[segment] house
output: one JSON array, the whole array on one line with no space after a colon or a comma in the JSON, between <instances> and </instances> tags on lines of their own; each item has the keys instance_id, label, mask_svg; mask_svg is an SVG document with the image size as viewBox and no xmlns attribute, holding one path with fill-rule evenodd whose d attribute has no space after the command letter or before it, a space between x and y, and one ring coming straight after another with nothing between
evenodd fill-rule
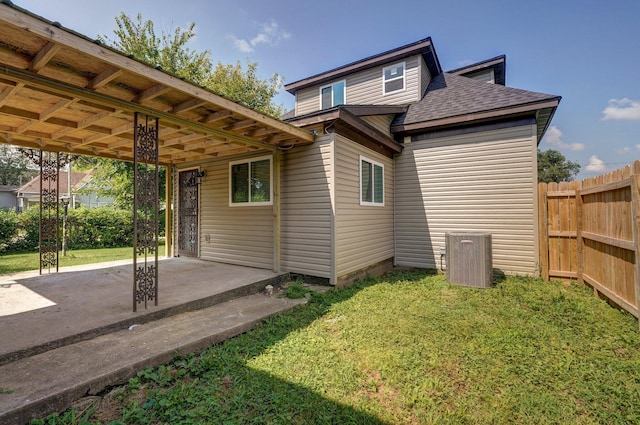
<instances>
[{"instance_id":1,"label":"house","mask_svg":"<svg viewBox=\"0 0 640 425\"><path fill-rule=\"evenodd\" d=\"M442 70L430 37L285 85L286 90L295 96L295 108L284 120L316 134L315 143L283 150L279 165L282 197L281 262L283 270L324 279L339 286L366 274L388 270L392 265L441 268L440 248L445 246L445 233L455 231L481 231L493 234L493 266L505 273L535 274L537 270L537 175L536 150L561 97L505 87L506 58L502 56L447 72ZM274 172L273 156L260 155L207 162L199 166L208 176L202 187L201 230L204 235L199 256L204 259L264 267L272 265L274 241L269 194Z\"/></svg>"},{"instance_id":2,"label":"house","mask_svg":"<svg viewBox=\"0 0 640 425\"><path fill-rule=\"evenodd\" d=\"M83 191L91 181L92 175L91 171L71 173L71 181L69 181L69 173L66 171L59 171L60 191L59 195L61 199L70 199L70 208L77 208L83 206L87 208L94 208L111 204L114 199L102 197L92 191ZM17 189L17 202L19 211L23 211L32 206L37 205L40 201L40 176L37 175L24 185ZM69 195L69 184L71 187L72 196Z\"/></svg>"},{"instance_id":3,"label":"house","mask_svg":"<svg viewBox=\"0 0 640 425\"><path fill-rule=\"evenodd\" d=\"M17 210L17 200L16 193L19 187L12 185L0 185L0 210Z\"/></svg>"},{"instance_id":4,"label":"house","mask_svg":"<svg viewBox=\"0 0 640 425\"><path fill-rule=\"evenodd\" d=\"M49 151L141 162L149 170L152 162L166 168L168 254L314 276L335 285L347 284L355 277L382 272L394 265L439 268L445 232L480 231L493 234L493 265L505 273L537 273L537 184L536 149L560 101L561 97L506 87L506 57L500 56L447 72L443 70L430 37L298 80L284 87L295 96L295 108L283 121L267 116L133 58L10 3L0 3L0 37L5 47L0 62L0 83L4 105L0 123L5 134L0 142ZM158 214L157 175L146 171L138 174L134 186L140 190L135 200L145 208L136 237L144 248L156 253L157 229L154 222ZM144 274L134 274L134 299L149 288L147 279L157 268L145 259Z\"/></svg>"}]
</instances>

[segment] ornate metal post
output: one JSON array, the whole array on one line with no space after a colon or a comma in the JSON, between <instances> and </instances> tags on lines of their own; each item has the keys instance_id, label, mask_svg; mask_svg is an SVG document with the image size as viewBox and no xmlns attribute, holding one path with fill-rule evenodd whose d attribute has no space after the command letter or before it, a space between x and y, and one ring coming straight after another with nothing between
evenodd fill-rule
<instances>
[{"instance_id":1,"label":"ornate metal post","mask_svg":"<svg viewBox=\"0 0 640 425\"><path fill-rule=\"evenodd\" d=\"M58 263L59 233L59 170L67 164L74 158L68 154L29 149L19 149L22 153L40 168L40 194L39 217L39 245L40 263L39 270L41 275L44 268L49 272L54 266L57 273L59 267Z\"/></svg>"},{"instance_id":2,"label":"ornate metal post","mask_svg":"<svg viewBox=\"0 0 640 425\"><path fill-rule=\"evenodd\" d=\"M158 241L159 225L158 184L159 180L158 129L159 123L157 118L135 113L134 122L134 256L133 311L137 311L137 305L143 302L146 309L148 301L154 301L154 305L158 306ZM149 257L153 256L153 260Z\"/></svg>"}]
</instances>

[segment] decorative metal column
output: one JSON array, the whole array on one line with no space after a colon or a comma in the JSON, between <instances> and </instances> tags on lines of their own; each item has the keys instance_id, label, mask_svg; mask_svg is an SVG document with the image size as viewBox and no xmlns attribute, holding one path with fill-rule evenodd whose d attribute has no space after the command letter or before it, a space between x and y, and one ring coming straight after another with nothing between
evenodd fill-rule
<instances>
[{"instance_id":1,"label":"decorative metal column","mask_svg":"<svg viewBox=\"0 0 640 425\"><path fill-rule=\"evenodd\" d=\"M159 121L157 118L135 113L134 124L134 257L133 312L137 311L137 305L143 303L146 309L149 301L154 301L154 305L158 306L158 236L159 230L158 221L159 217L158 192L159 175L158 134Z\"/></svg>"},{"instance_id":2,"label":"decorative metal column","mask_svg":"<svg viewBox=\"0 0 640 425\"><path fill-rule=\"evenodd\" d=\"M41 275L44 268L50 273L53 267L57 273L59 267L58 263L59 233L59 174L60 168L65 166L76 157L63 153L45 152L41 150L23 149L19 151L40 168L40 194L39 217L39 243L40 263L39 270Z\"/></svg>"},{"instance_id":3,"label":"decorative metal column","mask_svg":"<svg viewBox=\"0 0 640 425\"><path fill-rule=\"evenodd\" d=\"M198 225L199 181L205 175L197 170L189 170L187 171L181 171L178 178L179 182L178 215L178 254L181 256L189 256L196 257L198 254L198 238L199 238Z\"/></svg>"}]
</instances>

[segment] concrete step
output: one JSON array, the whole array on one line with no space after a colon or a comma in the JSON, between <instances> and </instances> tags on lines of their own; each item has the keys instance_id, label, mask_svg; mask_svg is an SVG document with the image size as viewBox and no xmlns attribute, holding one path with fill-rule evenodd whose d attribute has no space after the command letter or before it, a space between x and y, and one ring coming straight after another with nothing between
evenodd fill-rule
<instances>
[{"instance_id":1,"label":"concrete step","mask_svg":"<svg viewBox=\"0 0 640 425\"><path fill-rule=\"evenodd\" d=\"M199 352L211 345L245 332L269 316L288 310L306 301L272 297L257 293L222 302L199 310L184 312L135 326L125 325L116 331L56 348L0 366L0 387L4 388L0 396L0 425L17 425L26 423L31 419L66 410L75 401L86 396L98 394L106 388L124 383L142 369L169 362L176 354L185 355L192 352Z\"/></svg>"},{"instance_id":2,"label":"concrete step","mask_svg":"<svg viewBox=\"0 0 640 425\"><path fill-rule=\"evenodd\" d=\"M56 306L0 318L0 366L27 357L126 328L135 324L142 324L190 311L194 311L246 295L258 293L268 285L278 286L289 279L288 273L275 273L217 264L181 260L167 263L167 267L161 267L160 305L156 307L151 304L148 309L140 308L136 313L132 312L130 296L130 270L125 266L107 269L34 277L32 282L24 284L58 302ZM30 281L28 279L11 281L5 277L11 284Z\"/></svg>"}]
</instances>

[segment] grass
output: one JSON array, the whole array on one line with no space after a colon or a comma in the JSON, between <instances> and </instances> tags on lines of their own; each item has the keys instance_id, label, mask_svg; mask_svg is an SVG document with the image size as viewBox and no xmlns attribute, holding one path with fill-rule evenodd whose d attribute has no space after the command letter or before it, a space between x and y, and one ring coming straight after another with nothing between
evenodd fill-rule
<instances>
[{"instance_id":1,"label":"grass","mask_svg":"<svg viewBox=\"0 0 640 425\"><path fill-rule=\"evenodd\" d=\"M449 285L443 277L419 272L389 274L382 280L368 280L346 289L311 295L309 304L268 320L253 330L196 355L177 358L172 363L140 372L128 385L110 394L96 411L68 412L32 422L36 424L106 423L113 424L337 424L615 424L640 423L640 338L637 319L593 297L587 288L528 278L508 277L492 289L482 290Z\"/></svg>"},{"instance_id":2,"label":"grass","mask_svg":"<svg viewBox=\"0 0 640 425\"><path fill-rule=\"evenodd\" d=\"M122 247L119 248L85 249L68 251L64 258L60 252L59 256L59 267L72 266L122 260L131 259L133 254L133 247ZM14 273L39 269L39 252L27 252L27 253L7 254L2 254L0 264L0 274ZM161 246L159 254L164 256L164 250Z\"/></svg>"}]
</instances>

